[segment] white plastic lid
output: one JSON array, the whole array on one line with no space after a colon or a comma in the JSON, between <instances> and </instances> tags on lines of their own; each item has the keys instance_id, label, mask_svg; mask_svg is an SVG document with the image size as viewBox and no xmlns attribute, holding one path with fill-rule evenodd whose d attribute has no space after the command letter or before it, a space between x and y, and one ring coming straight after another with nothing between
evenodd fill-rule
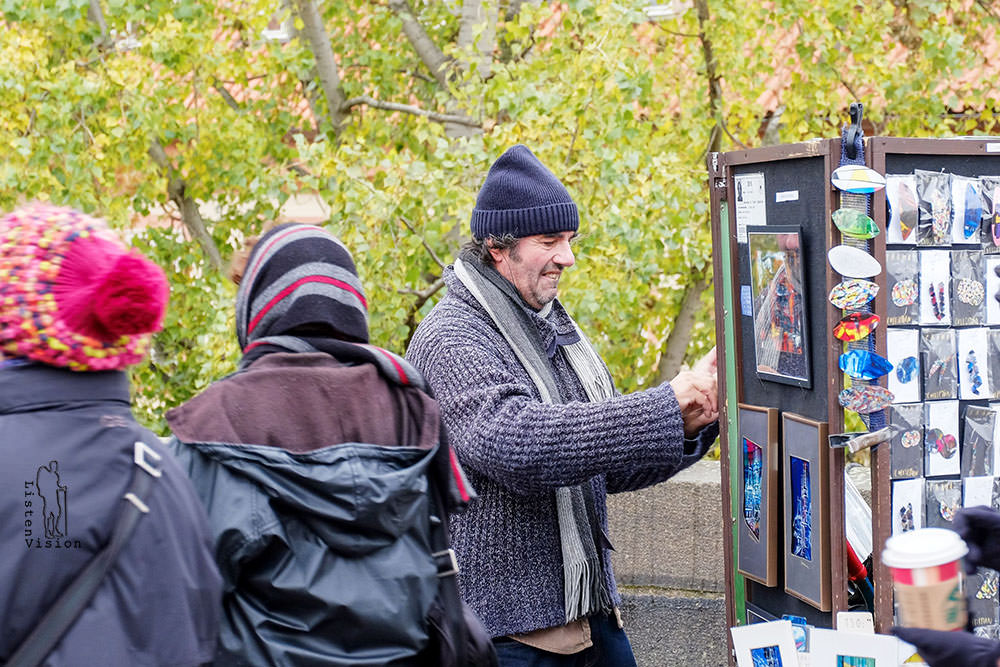
<instances>
[{"instance_id":1,"label":"white plastic lid","mask_svg":"<svg viewBox=\"0 0 1000 667\"><path fill-rule=\"evenodd\" d=\"M954 531L942 528L924 528L903 533L887 539L882 554L882 559L886 566L903 569L912 569L937 566L955 561L968 554L968 547L959 535Z\"/></svg>"}]
</instances>

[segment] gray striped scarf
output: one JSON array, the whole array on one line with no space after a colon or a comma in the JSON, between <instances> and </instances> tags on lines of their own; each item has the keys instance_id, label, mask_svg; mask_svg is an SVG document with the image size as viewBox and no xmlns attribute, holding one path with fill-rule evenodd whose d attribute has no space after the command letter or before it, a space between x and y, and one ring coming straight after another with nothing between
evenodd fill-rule
<instances>
[{"instance_id":1,"label":"gray striped scarf","mask_svg":"<svg viewBox=\"0 0 1000 667\"><path fill-rule=\"evenodd\" d=\"M564 603L567 622L597 612L611 610L611 600L604 579L600 557L594 536L603 533L597 519L592 486L589 481L576 486L558 488L555 493L564 573ZM454 266L456 276L487 312L531 378L545 403L563 403L547 354L525 310L491 279L485 272L492 270L475 260L464 261L456 259ZM568 362L583 386L590 401L595 402L607 399L614 395L613 384L605 366L584 335L574 322L579 341L563 346ZM542 314L548 313L548 304Z\"/></svg>"}]
</instances>

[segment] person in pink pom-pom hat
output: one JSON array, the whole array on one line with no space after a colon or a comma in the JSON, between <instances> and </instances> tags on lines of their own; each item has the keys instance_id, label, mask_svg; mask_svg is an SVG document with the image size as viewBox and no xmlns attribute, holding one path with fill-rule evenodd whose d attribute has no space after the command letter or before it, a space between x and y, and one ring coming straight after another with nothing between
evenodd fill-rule
<instances>
[{"instance_id":1,"label":"person in pink pom-pom hat","mask_svg":"<svg viewBox=\"0 0 1000 667\"><path fill-rule=\"evenodd\" d=\"M0 665L199 665L214 659L221 605L221 582L211 548L207 518L189 480L155 435L138 424L131 413L127 367L142 360L151 334L161 328L168 297L167 280L159 267L122 243L103 221L71 209L38 202L0 217L0 436L5 460L0 472L0 562Z\"/></svg>"},{"instance_id":2,"label":"person in pink pom-pom hat","mask_svg":"<svg viewBox=\"0 0 1000 667\"><path fill-rule=\"evenodd\" d=\"M74 210L38 203L0 217L0 349L5 357L21 357L72 370L118 370L141 360L148 346L149 335L161 328L168 297L168 284L161 269L137 252L126 247L103 221Z\"/></svg>"}]
</instances>

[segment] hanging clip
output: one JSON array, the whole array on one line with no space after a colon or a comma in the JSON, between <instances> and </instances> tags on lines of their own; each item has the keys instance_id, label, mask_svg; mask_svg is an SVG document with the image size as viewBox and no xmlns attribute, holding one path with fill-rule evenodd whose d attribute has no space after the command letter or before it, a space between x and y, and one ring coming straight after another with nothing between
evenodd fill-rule
<instances>
[{"instance_id":1,"label":"hanging clip","mask_svg":"<svg viewBox=\"0 0 1000 667\"><path fill-rule=\"evenodd\" d=\"M845 144L845 152L848 159L853 160L857 159L856 141L859 137L863 137L863 130L861 126L863 114L863 105L859 102L852 102L849 108L849 115L851 122L847 129L844 140Z\"/></svg>"}]
</instances>

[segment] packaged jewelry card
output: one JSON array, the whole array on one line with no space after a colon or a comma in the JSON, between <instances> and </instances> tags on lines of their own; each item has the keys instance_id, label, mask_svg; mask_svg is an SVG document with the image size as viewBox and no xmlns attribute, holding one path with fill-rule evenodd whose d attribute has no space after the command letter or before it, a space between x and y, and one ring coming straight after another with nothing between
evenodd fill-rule
<instances>
[{"instance_id":1,"label":"packaged jewelry card","mask_svg":"<svg viewBox=\"0 0 1000 667\"><path fill-rule=\"evenodd\" d=\"M993 443L1000 443L1000 402L993 402L988 404L988 407L993 410L997 415L994 422L995 426L993 436ZM996 446L994 448L994 474L1000 473L1000 447ZM996 504L995 509L1000 509L1000 504Z\"/></svg>"},{"instance_id":2,"label":"packaged jewelry card","mask_svg":"<svg viewBox=\"0 0 1000 667\"><path fill-rule=\"evenodd\" d=\"M961 480L925 480L925 527L935 527L950 528L956 512L961 506L962 486Z\"/></svg>"},{"instance_id":3,"label":"packaged jewelry card","mask_svg":"<svg viewBox=\"0 0 1000 667\"><path fill-rule=\"evenodd\" d=\"M920 323L919 258L917 250L887 250L886 255L886 264L887 284L890 292L886 307L886 320L888 326L915 325Z\"/></svg>"},{"instance_id":4,"label":"packaged jewelry card","mask_svg":"<svg viewBox=\"0 0 1000 667\"><path fill-rule=\"evenodd\" d=\"M987 350L985 360L988 397L994 399L1000 399L1000 329L987 329ZM984 364L980 363L981 371Z\"/></svg>"},{"instance_id":5,"label":"packaged jewelry card","mask_svg":"<svg viewBox=\"0 0 1000 667\"><path fill-rule=\"evenodd\" d=\"M990 325L1000 325L1000 255L990 255L984 254L984 261L985 291L984 300L986 307L986 323Z\"/></svg>"},{"instance_id":6,"label":"packaged jewelry card","mask_svg":"<svg viewBox=\"0 0 1000 667\"><path fill-rule=\"evenodd\" d=\"M963 480L963 507L987 506L996 509L1000 506L1000 478L992 476L979 476L977 477L968 477Z\"/></svg>"},{"instance_id":7,"label":"packaged jewelry card","mask_svg":"<svg viewBox=\"0 0 1000 667\"><path fill-rule=\"evenodd\" d=\"M919 252L920 260L920 277L918 282L920 298L920 324L951 326L951 297L950 293L951 275L951 252L946 250L923 250Z\"/></svg>"},{"instance_id":8,"label":"packaged jewelry card","mask_svg":"<svg viewBox=\"0 0 1000 667\"><path fill-rule=\"evenodd\" d=\"M886 186L885 191L889 211L886 242L890 244L916 244L917 238L916 230L918 219L918 209L914 177L911 173L906 175L886 175Z\"/></svg>"},{"instance_id":9,"label":"packaged jewelry card","mask_svg":"<svg viewBox=\"0 0 1000 667\"><path fill-rule=\"evenodd\" d=\"M952 244L970 244L980 246L982 214L983 209L979 179L955 175L952 178Z\"/></svg>"},{"instance_id":10,"label":"packaged jewelry card","mask_svg":"<svg viewBox=\"0 0 1000 667\"><path fill-rule=\"evenodd\" d=\"M998 621L998 574L995 570L980 569L974 574L969 576L965 585L970 624L975 628L995 625Z\"/></svg>"},{"instance_id":11,"label":"packaged jewelry card","mask_svg":"<svg viewBox=\"0 0 1000 667\"><path fill-rule=\"evenodd\" d=\"M892 482L892 535L923 528L925 501L924 503L925 481L922 477L913 479Z\"/></svg>"},{"instance_id":12,"label":"packaged jewelry card","mask_svg":"<svg viewBox=\"0 0 1000 667\"><path fill-rule=\"evenodd\" d=\"M980 477L994 474L994 445L993 438L995 427L996 412L988 407L970 405L965 409L964 422L964 435L961 447L962 452L961 473L963 477Z\"/></svg>"},{"instance_id":13,"label":"packaged jewelry card","mask_svg":"<svg viewBox=\"0 0 1000 667\"><path fill-rule=\"evenodd\" d=\"M1000 176L984 176L979 178L981 196L983 208L982 243L985 253L1000 253Z\"/></svg>"},{"instance_id":14,"label":"packaged jewelry card","mask_svg":"<svg viewBox=\"0 0 1000 667\"><path fill-rule=\"evenodd\" d=\"M952 203L951 182L952 174L920 170L915 170L914 175L918 200L919 217L918 222L918 244L926 246L945 246L951 244Z\"/></svg>"},{"instance_id":15,"label":"packaged jewelry card","mask_svg":"<svg viewBox=\"0 0 1000 667\"><path fill-rule=\"evenodd\" d=\"M923 373L924 400L954 399L958 397L958 372L955 330L950 329L940 330L921 330L921 369Z\"/></svg>"},{"instance_id":16,"label":"packaged jewelry card","mask_svg":"<svg viewBox=\"0 0 1000 667\"><path fill-rule=\"evenodd\" d=\"M959 454L959 401L932 401L924 404L924 420L925 476L930 477L953 475L959 475L961 471L961 458Z\"/></svg>"},{"instance_id":17,"label":"packaged jewelry card","mask_svg":"<svg viewBox=\"0 0 1000 667\"><path fill-rule=\"evenodd\" d=\"M985 278L982 252L978 250L953 250L952 255L951 275L952 315L952 326L978 326L985 323Z\"/></svg>"},{"instance_id":18,"label":"packaged jewelry card","mask_svg":"<svg viewBox=\"0 0 1000 667\"><path fill-rule=\"evenodd\" d=\"M965 400L976 400L987 399L992 397L986 365L988 361L988 329L980 327L976 328L957 330L957 360L959 368L959 398Z\"/></svg>"},{"instance_id":19,"label":"packaged jewelry card","mask_svg":"<svg viewBox=\"0 0 1000 667\"><path fill-rule=\"evenodd\" d=\"M918 329L889 328L886 334L886 344L887 358L894 368L888 375L888 389L895 396L893 403L911 403L920 401L922 397L921 390L920 355L920 333Z\"/></svg>"},{"instance_id":20,"label":"packaged jewelry card","mask_svg":"<svg viewBox=\"0 0 1000 667\"><path fill-rule=\"evenodd\" d=\"M887 409L887 418L892 430L890 441L891 479L904 479L917 478L923 476L924 460L924 428L923 424L924 406L920 402L910 404L894 404Z\"/></svg>"}]
</instances>

